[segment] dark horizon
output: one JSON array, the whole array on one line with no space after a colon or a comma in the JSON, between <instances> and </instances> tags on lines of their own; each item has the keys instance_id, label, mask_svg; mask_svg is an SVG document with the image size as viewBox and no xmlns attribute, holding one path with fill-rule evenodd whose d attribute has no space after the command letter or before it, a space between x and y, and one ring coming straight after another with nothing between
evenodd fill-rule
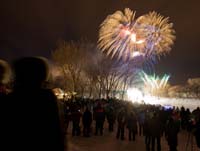
<instances>
[{"instance_id":1,"label":"dark horizon","mask_svg":"<svg viewBox=\"0 0 200 151\"><path fill-rule=\"evenodd\" d=\"M158 12L162 15L169 18L170 22L174 23L174 28L176 32L176 38L175 43L170 53L159 60L156 65L156 72L160 75L166 73L171 75L170 83L175 84L184 84L188 78L200 77L200 72L199 68L200 64L200 44L198 41L200 38L200 20L197 18L200 13L200 2L196 0L187 1L175 0L173 2L165 0L135 0L133 3L133 0L100 0L102 1L94 0L76 0L72 1L66 0L45 0L41 1L37 0L16 0L8 1L6 0L1 2L0 17L1 22L0 27L0 59L4 59L10 61L18 57L34 55L38 56L38 55L50 58L51 52L56 46L56 42L60 39L69 40L79 40L82 38L86 38L95 43L97 40L99 26L106 16L113 13L117 10L122 10L126 7L136 11L136 17L154 10Z\"/></svg>"}]
</instances>

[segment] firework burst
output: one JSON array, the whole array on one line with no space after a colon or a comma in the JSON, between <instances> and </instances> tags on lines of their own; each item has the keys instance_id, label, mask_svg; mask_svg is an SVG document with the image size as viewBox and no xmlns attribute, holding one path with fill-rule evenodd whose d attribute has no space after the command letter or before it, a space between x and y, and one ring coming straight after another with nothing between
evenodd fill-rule
<instances>
[{"instance_id":1,"label":"firework burst","mask_svg":"<svg viewBox=\"0 0 200 151\"><path fill-rule=\"evenodd\" d=\"M145 54L149 55L153 54L160 55L164 54L170 51L175 39L175 32L172 27L173 27L173 23L169 23L169 17L165 18L159 14L155 12L150 12L150 13L140 17L137 19L137 23L139 24L141 32L142 32L144 37L145 37Z\"/></svg>"},{"instance_id":2,"label":"firework burst","mask_svg":"<svg viewBox=\"0 0 200 151\"><path fill-rule=\"evenodd\" d=\"M137 56L139 55L139 50L144 49L143 45L141 44L145 41L141 38L142 35L137 33L139 32L135 18L135 12L131 11L131 10L127 8L123 11L125 12L117 11L113 14L108 16L103 22L100 26L99 36L98 45L101 50L106 52L107 55L111 55L111 59L112 58L116 55L118 55L118 59L122 57L126 59L128 57L130 57L130 55Z\"/></svg>"},{"instance_id":3,"label":"firework burst","mask_svg":"<svg viewBox=\"0 0 200 151\"><path fill-rule=\"evenodd\" d=\"M124 13L120 11L117 11L113 14L108 16L103 22L100 26L98 45L100 49L112 58L115 56L118 56L118 60L120 58L128 59L126 58L134 58L141 55L149 57L153 55L159 56L168 52L173 44L175 38L174 33L176 32L172 29L173 25L172 23L167 23L169 22L168 18L164 18L164 17L155 12L151 12L136 19L135 15L136 13L132 11L128 8L124 9Z\"/></svg>"}]
</instances>

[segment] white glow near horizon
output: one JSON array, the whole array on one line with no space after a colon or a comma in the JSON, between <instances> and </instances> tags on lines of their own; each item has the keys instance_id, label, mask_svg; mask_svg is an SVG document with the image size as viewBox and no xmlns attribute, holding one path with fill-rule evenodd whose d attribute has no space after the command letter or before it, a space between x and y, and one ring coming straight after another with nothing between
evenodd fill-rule
<instances>
[{"instance_id":1,"label":"white glow near horizon","mask_svg":"<svg viewBox=\"0 0 200 151\"><path fill-rule=\"evenodd\" d=\"M169 106L173 106L181 108L183 105L185 108L189 108L191 111L197 108L198 107L200 107L200 100L198 99L192 99L176 98L172 98L160 97L149 95L151 94L142 95L142 93L139 89L135 88L129 88L127 91L128 100L134 103L136 102L139 103L152 104L156 105Z\"/></svg>"},{"instance_id":2,"label":"white glow near horizon","mask_svg":"<svg viewBox=\"0 0 200 151\"><path fill-rule=\"evenodd\" d=\"M142 99L143 101L143 96L141 91L139 89L135 88L129 88L127 91L127 95L129 100L133 102L136 102L141 103Z\"/></svg>"}]
</instances>

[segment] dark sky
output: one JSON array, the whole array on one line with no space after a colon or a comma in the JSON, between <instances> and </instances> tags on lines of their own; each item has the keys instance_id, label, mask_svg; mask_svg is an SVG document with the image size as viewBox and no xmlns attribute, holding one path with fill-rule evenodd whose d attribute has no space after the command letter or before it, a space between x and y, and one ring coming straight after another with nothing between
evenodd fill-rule
<instances>
[{"instance_id":1,"label":"dark sky","mask_svg":"<svg viewBox=\"0 0 200 151\"><path fill-rule=\"evenodd\" d=\"M170 17L170 21L174 23L174 28L176 31L176 36L177 38L170 54L164 57L157 63L156 68L158 73L170 73L172 77L171 80L174 83L183 83L188 77L200 77L200 0L1 0L0 9L0 58L5 59L10 61L17 57L29 55L40 55L50 57L51 51L55 48L57 39L74 40L78 40L83 37L88 39L91 41L96 42L98 34L99 25L105 18L108 14L112 14L117 10L122 10L126 7L137 11L136 15L139 16L154 10L167 17L168 15Z\"/></svg>"}]
</instances>

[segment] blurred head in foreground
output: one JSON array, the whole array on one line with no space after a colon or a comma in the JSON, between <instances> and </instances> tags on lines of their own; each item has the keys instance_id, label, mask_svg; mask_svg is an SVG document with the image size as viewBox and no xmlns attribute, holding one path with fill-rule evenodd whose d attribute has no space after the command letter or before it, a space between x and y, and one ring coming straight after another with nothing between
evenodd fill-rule
<instances>
[{"instance_id":1,"label":"blurred head in foreground","mask_svg":"<svg viewBox=\"0 0 200 151\"><path fill-rule=\"evenodd\" d=\"M27 87L32 88L41 87L42 84L47 80L49 72L48 64L46 59L41 57L25 57L17 60L13 63L13 67L15 78L15 87Z\"/></svg>"}]
</instances>

